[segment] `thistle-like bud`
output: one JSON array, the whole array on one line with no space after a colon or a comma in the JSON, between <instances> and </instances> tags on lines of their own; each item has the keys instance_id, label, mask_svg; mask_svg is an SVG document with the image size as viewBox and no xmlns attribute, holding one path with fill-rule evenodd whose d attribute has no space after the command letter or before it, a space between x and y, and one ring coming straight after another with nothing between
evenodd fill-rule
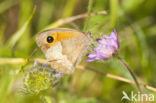
<instances>
[{"instance_id":1,"label":"thistle-like bud","mask_svg":"<svg viewBox=\"0 0 156 103\"><path fill-rule=\"evenodd\" d=\"M55 70L50 67L49 67L44 64L42 66L38 64L36 65L35 65L31 68L24 74L23 83L23 88L25 93L36 95L40 93L41 91L49 89L50 87L54 85L54 83L58 82L61 77L62 77L61 73L56 72ZM60 77L58 77L54 75L58 75Z\"/></svg>"}]
</instances>

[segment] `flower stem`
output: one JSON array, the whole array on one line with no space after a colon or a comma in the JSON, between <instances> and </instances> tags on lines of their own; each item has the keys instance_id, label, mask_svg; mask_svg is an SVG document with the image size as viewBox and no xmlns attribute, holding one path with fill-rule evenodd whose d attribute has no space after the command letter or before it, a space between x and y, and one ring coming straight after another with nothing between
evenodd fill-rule
<instances>
[{"instance_id":1,"label":"flower stem","mask_svg":"<svg viewBox=\"0 0 156 103\"><path fill-rule=\"evenodd\" d=\"M52 102L49 96L45 96L46 103L52 103Z\"/></svg>"},{"instance_id":2,"label":"flower stem","mask_svg":"<svg viewBox=\"0 0 156 103\"><path fill-rule=\"evenodd\" d=\"M131 69L125 61L119 56L117 57L120 62L124 65L131 75L137 87L138 91L142 94L142 92L138 81L137 80L136 76L135 75Z\"/></svg>"},{"instance_id":3,"label":"flower stem","mask_svg":"<svg viewBox=\"0 0 156 103\"><path fill-rule=\"evenodd\" d=\"M40 95L41 100L45 103L52 103L50 96Z\"/></svg>"}]
</instances>

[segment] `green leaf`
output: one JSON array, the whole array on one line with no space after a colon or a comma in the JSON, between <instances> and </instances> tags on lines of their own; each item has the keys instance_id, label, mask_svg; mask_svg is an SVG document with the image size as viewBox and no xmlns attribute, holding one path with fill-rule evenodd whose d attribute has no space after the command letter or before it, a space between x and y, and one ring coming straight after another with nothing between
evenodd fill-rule
<instances>
[{"instance_id":1,"label":"green leaf","mask_svg":"<svg viewBox=\"0 0 156 103\"><path fill-rule=\"evenodd\" d=\"M32 19L36 10L36 8L34 8L32 14L30 16L21 28L16 32L15 31L15 35L14 33L13 35L7 42L6 47L13 48L16 43L24 33L25 32L27 28L30 23L30 22Z\"/></svg>"},{"instance_id":2,"label":"green leaf","mask_svg":"<svg viewBox=\"0 0 156 103\"><path fill-rule=\"evenodd\" d=\"M74 10L74 8L76 5L78 1L79 0L68 0L66 3L63 14L63 18L65 18L71 16Z\"/></svg>"},{"instance_id":3,"label":"green leaf","mask_svg":"<svg viewBox=\"0 0 156 103\"><path fill-rule=\"evenodd\" d=\"M87 31L88 25L89 25L90 15L92 8L93 4L93 0L89 0L88 9L88 13L87 11L88 16L85 21L85 25L84 26L83 31Z\"/></svg>"}]
</instances>

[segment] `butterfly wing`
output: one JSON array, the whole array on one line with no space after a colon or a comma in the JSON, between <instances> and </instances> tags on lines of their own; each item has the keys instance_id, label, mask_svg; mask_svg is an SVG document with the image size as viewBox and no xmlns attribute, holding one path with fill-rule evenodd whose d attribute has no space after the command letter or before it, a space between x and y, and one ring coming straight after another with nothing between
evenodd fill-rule
<instances>
[{"instance_id":1,"label":"butterfly wing","mask_svg":"<svg viewBox=\"0 0 156 103\"><path fill-rule=\"evenodd\" d=\"M62 47L63 47L62 50L63 48L62 54L66 55L68 59L72 63L74 67L78 65L80 62L82 58L85 54L87 51L90 44L90 38L86 35L82 33L79 33L78 36L68 39L61 41Z\"/></svg>"},{"instance_id":2,"label":"butterfly wing","mask_svg":"<svg viewBox=\"0 0 156 103\"><path fill-rule=\"evenodd\" d=\"M37 42L38 46L41 47L41 48L45 54L47 59L50 63L52 68L56 69L58 71L63 73L70 74L74 72L75 71L75 67L79 64L82 58L85 54L87 52L88 48L91 43L90 36L86 34L76 30L64 28L57 28L49 30L48 30L41 33L40 34L38 37ZM48 35L53 33L53 34L57 34L59 41L55 43L55 44L48 48L44 47L44 38ZM61 39L59 38L68 38L66 39ZM72 36L73 35L75 36Z\"/></svg>"}]
</instances>

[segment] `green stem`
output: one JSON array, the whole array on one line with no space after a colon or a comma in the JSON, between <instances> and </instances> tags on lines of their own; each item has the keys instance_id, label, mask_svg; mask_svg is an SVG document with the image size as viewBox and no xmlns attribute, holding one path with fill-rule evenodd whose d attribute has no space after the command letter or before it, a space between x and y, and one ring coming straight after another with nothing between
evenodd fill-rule
<instances>
[{"instance_id":1,"label":"green stem","mask_svg":"<svg viewBox=\"0 0 156 103\"><path fill-rule=\"evenodd\" d=\"M45 103L52 103L51 98L48 96L40 95L41 100Z\"/></svg>"},{"instance_id":2,"label":"green stem","mask_svg":"<svg viewBox=\"0 0 156 103\"><path fill-rule=\"evenodd\" d=\"M49 96L45 96L45 99L47 103L52 103L52 102Z\"/></svg>"},{"instance_id":3,"label":"green stem","mask_svg":"<svg viewBox=\"0 0 156 103\"><path fill-rule=\"evenodd\" d=\"M93 0L89 0L88 9L88 13L87 11L88 17L86 19L83 31L86 32L87 30L87 29L89 22L91 11L93 3Z\"/></svg>"},{"instance_id":4,"label":"green stem","mask_svg":"<svg viewBox=\"0 0 156 103\"><path fill-rule=\"evenodd\" d=\"M129 72L131 75L137 87L139 92L142 93L139 83L137 80L137 79L135 75L131 69L125 61L119 56L118 55L118 60L122 63Z\"/></svg>"}]
</instances>

